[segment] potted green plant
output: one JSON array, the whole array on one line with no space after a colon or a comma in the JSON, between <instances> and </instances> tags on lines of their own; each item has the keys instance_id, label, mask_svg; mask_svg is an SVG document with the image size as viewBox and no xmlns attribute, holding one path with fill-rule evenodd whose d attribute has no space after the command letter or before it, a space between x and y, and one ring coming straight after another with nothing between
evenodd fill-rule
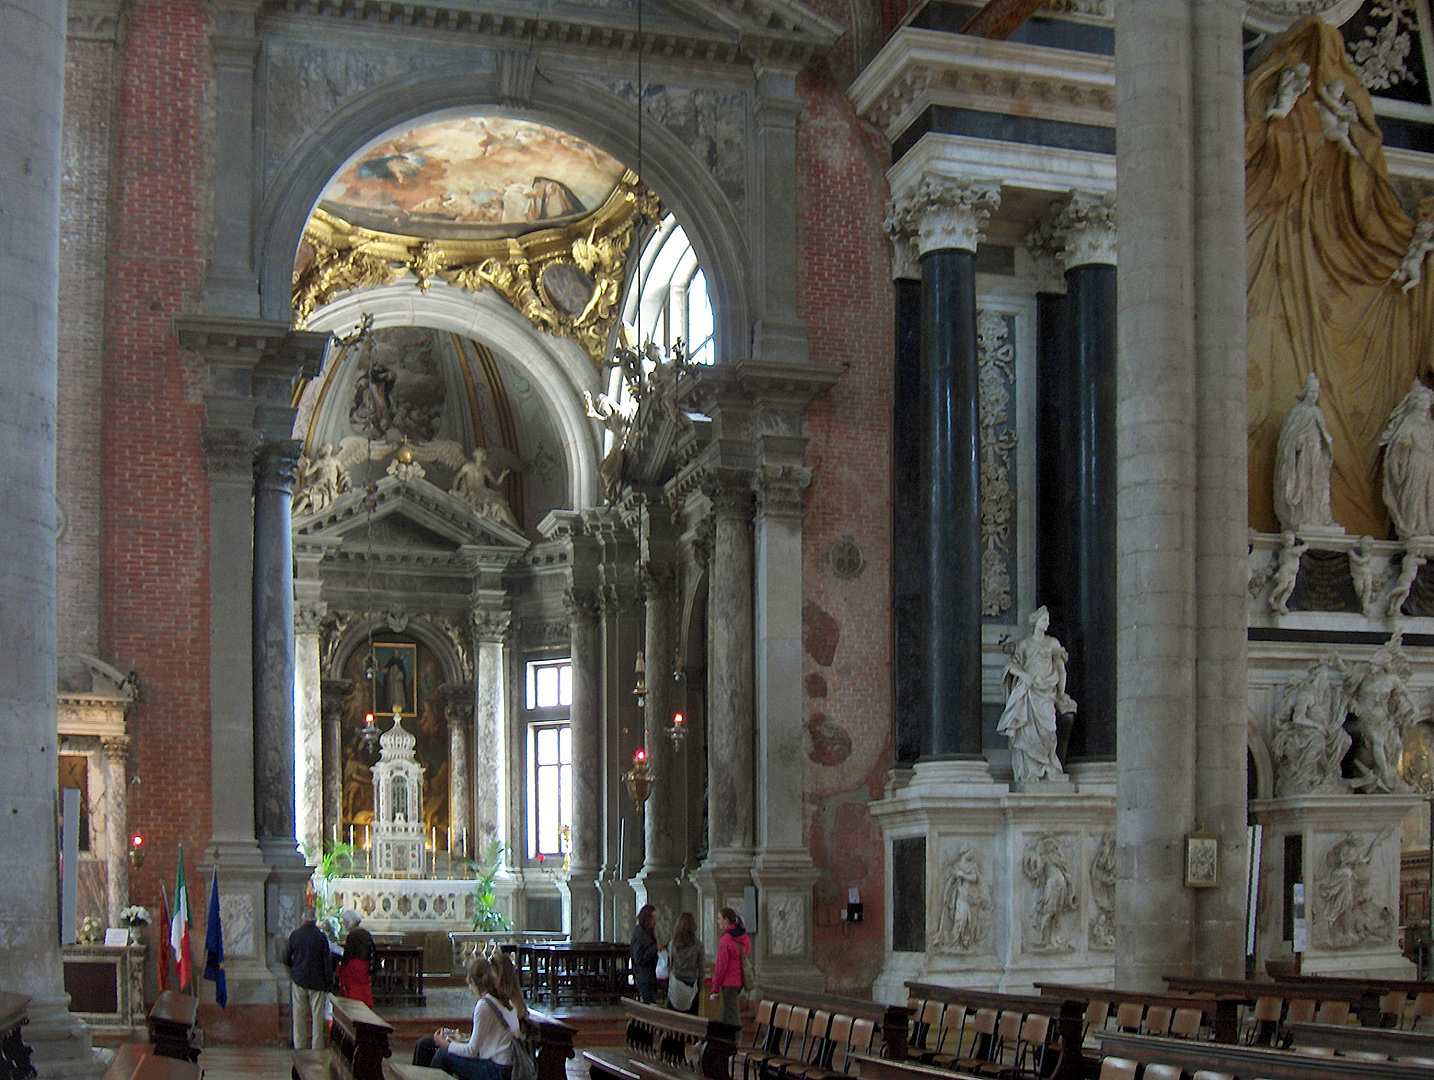
<instances>
[{"instance_id":1,"label":"potted green plant","mask_svg":"<svg viewBox=\"0 0 1434 1080\"><path fill-rule=\"evenodd\" d=\"M494 883L502 865L506 847L502 842L495 839L489 845L482 861L470 861L468 865L475 877L472 895L474 902L473 932L503 932L511 929L513 923L495 906L496 898Z\"/></svg>"},{"instance_id":2,"label":"potted green plant","mask_svg":"<svg viewBox=\"0 0 1434 1080\"><path fill-rule=\"evenodd\" d=\"M333 881L353 868L355 849L351 844L338 841L325 841L320 855L311 877L310 890L318 924L332 940L341 941L343 932L342 924L338 917L341 905L333 899ZM306 858L313 858L313 849L305 844L304 851Z\"/></svg>"}]
</instances>

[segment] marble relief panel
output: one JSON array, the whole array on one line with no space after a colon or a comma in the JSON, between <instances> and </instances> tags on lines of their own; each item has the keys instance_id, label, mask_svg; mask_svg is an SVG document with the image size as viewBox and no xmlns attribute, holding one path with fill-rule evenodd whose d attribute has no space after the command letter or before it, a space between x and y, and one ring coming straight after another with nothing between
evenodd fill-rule
<instances>
[{"instance_id":1,"label":"marble relief panel","mask_svg":"<svg viewBox=\"0 0 1434 1080\"><path fill-rule=\"evenodd\" d=\"M235 957L253 957L257 955L254 933L254 912L253 897L248 893L220 893L220 910L226 956Z\"/></svg>"},{"instance_id":2,"label":"marble relief panel","mask_svg":"<svg viewBox=\"0 0 1434 1080\"><path fill-rule=\"evenodd\" d=\"M929 941L931 952L951 954L965 954L991 951L998 891L989 838L948 838L939 849L940 860L931 889Z\"/></svg>"},{"instance_id":3,"label":"marble relief panel","mask_svg":"<svg viewBox=\"0 0 1434 1080\"><path fill-rule=\"evenodd\" d=\"M1085 937L1081 919L1082 869L1080 855L1082 847L1080 834L1045 832L1022 833L1017 839L1016 856L1019 860L1015 876L1016 913L1020 928L1020 951L1024 953L1056 954L1077 952Z\"/></svg>"},{"instance_id":4,"label":"marble relief panel","mask_svg":"<svg viewBox=\"0 0 1434 1080\"><path fill-rule=\"evenodd\" d=\"M982 309L977 314L978 358L980 489L982 568L982 613L985 618L1008 622L1013 621L1016 573L1014 531L1017 513L1017 485L1015 453L1018 440L1016 410L1016 316Z\"/></svg>"}]
</instances>

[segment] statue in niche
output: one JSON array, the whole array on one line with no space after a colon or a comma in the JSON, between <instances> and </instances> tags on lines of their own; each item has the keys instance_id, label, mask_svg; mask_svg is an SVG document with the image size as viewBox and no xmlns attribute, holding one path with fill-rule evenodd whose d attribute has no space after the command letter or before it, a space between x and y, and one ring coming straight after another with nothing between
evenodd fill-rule
<instances>
[{"instance_id":1,"label":"statue in niche","mask_svg":"<svg viewBox=\"0 0 1434 1080\"><path fill-rule=\"evenodd\" d=\"M1366 617L1372 617L1375 612L1375 576L1372 563L1372 538L1366 535L1360 538L1348 553L1348 562L1353 588L1360 601L1361 609Z\"/></svg>"},{"instance_id":2,"label":"statue in niche","mask_svg":"<svg viewBox=\"0 0 1434 1080\"><path fill-rule=\"evenodd\" d=\"M1347 792L1348 785L1341 775L1341 764L1353 741L1343 726L1347 715L1346 668L1336 656L1310 663L1305 675L1288 687L1275 716L1275 731L1272 746L1276 775L1276 795L1280 797L1305 794Z\"/></svg>"},{"instance_id":3,"label":"statue in niche","mask_svg":"<svg viewBox=\"0 0 1434 1080\"><path fill-rule=\"evenodd\" d=\"M1378 443L1384 450L1382 494L1400 540L1434 535L1434 418L1431 414L1434 392L1416 379L1408 392L1393 411Z\"/></svg>"},{"instance_id":4,"label":"statue in niche","mask_svg":"<svg viewBox=\"0 0 1434 1080\"><path fill-rule=\"evenodd\" d=\"M1061 933L1062 924L1067 914L1076 911L1078 906L1074 875L1055 835L1047 833L1030 838L1027 842L1022 862L1023 874L1032 886L1030 915L1028 923L1028 946L1033 950L1045 951L1068 950L1075 947L1069 937Z\"/></svg>"},{"instance_id":5,"label":"statue in niche","mask_svg":"<svg viewBox=\"0 0 1434 1080\"><path fill-rule=\"evenodd\" d=\"M316 456L300 455L296 488L293 498L291 512L295 515L322 512L341 494L350 490L349 478L331 443L327 442L321 445Z\"/></svg>"},{"instance_id":6,"label":"statue in niche","mask_svg":"<svg viewBox=\"0 0 1434 1080\"><path fill-rule=\"evenodd\" d=\"M1422 279L1422 268L1425 257L1434 247L1434 221L1424 220L1416 223L1407 249L1399 265L1391 275L1391 281L1403 282L1401 292L1407 293L1419 285Z\"/></svg>"},{"instance_id":7,"label":"statue in niche","mask_svg":"<svg viewBox=\"0 0 1434 1080\"><path fill-rule=\"evenodd\" d=\"M506 500L497 489L511 471L508 467L495 474L487 462L488 454L484 447L474 448L470 459L456 472L450 492L470 507L479 517L495 521L517 531L521 529Z\"/></svg>"},{"instance_id":8,"label":"statue in niche","mask_svg":"<svg viewBox=\"0 0 1434 1080\"><path fill-rule=\"evenodd\" d=\"M1301 61L1291 65L1281 70L1276 88L1264 113L1264 119L1283 119L1289 116L1299 97L1311 86L1310 65Z\"/></svg>"},{"instance_id":9,"label":"statue in niche","mask_svg":"<svg viewBox=\"0 0 1434 1080\"><path fill-rule=\"evenodd\" d=\"M1283 614L1289 613L1288 602L1294 591L1298 577L1301 556L1309 547L1308 543L1299 542L1294 532L1286 531L1281 534L1281 547L1278 553L1269 603L1272 612Z\"/></svg>"},{"instance_id":10,"label":"statue in niche","mask_svg":"<svg viewBox=\"0 0 1434 1080\"><path fill-rule=\"evenodd\" d=\"M1413 667L1402 648L1402 633L1396 632L1374 655L1353 686L1350 697L1348 728L1354 740L1353 766L1356 772L1350 783L1356 790L1384 793L1401 793L1411 790L1398 769L1406 730L1419 721L1419 710L1408 688Z\"/></svg>"},{"instance_id":11,"label":"statue in niche","mask_svg":"<svg viewBox=\"0 0 1434 1080\"><path fill-rule=\"evenodd\" d=\"M1342 79L1333 79L1316 89L1317 110L1325 139L1336 144L1348 154L1358 156L1359 152L1351 138L1351 125L1361 123L1358 108L1345 97L1346 84Z\"/></svg>"},{"instance_id":12,"label":"statue in niche","mask_svg":"<svg viewBox=\"0 0 1434 1080\"><path fill-rule=\"evenodd\" d=\"M1350 948L1389 940L1394 928L1394 915L1387 906L1378 905L1371 895L1371 877L1370 866L1374 849L1385 836L1378 835L1365 846L1354 833L1345 833L1326 853L1315 876L1316 887L1320 901L1319 920L1325 945L1337 949Z\"/></svg>"},{"instance_id":13,"label":"statue in niche","mask_svg":"<svg viewBox=\"0 0 1434 1080\"><path fill-rule=\"evenodd\" d=\"M1327 528L1334 526L1330 506L1330 474L1333 462L1333 441L1325 418L1317 402L1321 391L1320 380L1314 372L1310 372L1295 406L1286 414L1278 440L1275 466L1274 509L1283 531L1296 531L1309 526Z\"/></svg>"},{"instance_id":14,"label":"statue in niche","mask_svg":"<svg viewBox=\"0 0 1434 1080\"><path fill-rule=\"evenodd\" d=\"M1115 943L1115 928L1114 921L1116 874L1116 849L1114 835L1106 834L1101 837L1090 865L1090 892L1095 914L1091 921L1089 931L1090 943L1093 947L1112 948Z\"/></svg>"},{"instance_id":15,"label":"statue in niche","mask_svg":"<svg viewBox=\"0 0 1434 1080\"><path fill-rule=\"evenodd\" d=\"M1416 551L1406 551L1402 559L1399 574L1391 588L1386 609L1387 616L1392 619L1398 618L1402 613L1403 605L1408 598L1419 570L1426 563L1426 556Z\"/></svg>"},{"instance_id":16,"label":"statue in niche","mask_svg":"<svg viewBox=\"0 0 1434 1080\"><path fill-rule=\"evenodd\" d=\"M964 952L972 950L984 942L990 930L992 906L987 888L982 879L982 870L972 845L964 844L946 867L947 880L943 890L940 923L934 942L935 948L948 952Z\"/></svg>"},{"instance_id":17,"label":"statue in niche","mask_svg":"<svg viewBox=\"0 0 1434 1080\"><path fill-rule=\"evenodd\" d=\"M1076 702L1066 694L1066 652L1057 639L1047 634L1049 615L1046 606L1040 606L1029 617L1031 633L1015 646L1004 673L1006 705L996 730L1009 738L1014 776L1016 783L1054 778L1064 775L1057 753L1057 713L1072 714L1077 710Z\"/></svg>"}]
</instances>

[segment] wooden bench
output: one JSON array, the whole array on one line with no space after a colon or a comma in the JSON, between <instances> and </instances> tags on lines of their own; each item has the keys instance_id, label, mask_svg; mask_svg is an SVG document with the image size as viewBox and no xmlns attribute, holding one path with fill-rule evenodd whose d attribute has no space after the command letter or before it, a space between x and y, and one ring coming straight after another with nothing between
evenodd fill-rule
<instances>
[{"instance_id":1,"label":"wooden bench","mask_svg":"<svg viewBox=\"0 0 1434 1080\"><path fill-rule=\"evenodd\" d=\"M360 1001L335 996L331 999L333 1018L329 1033L329 1050L294 1050L291 1075L295 1080L383 1080L383 1061L392 1055L388 1040L395 1029Z\"/></svg>"},{"instance_id":2,"label":"wooden bench","mask_svg":"<svg viewBox=\"0 0 1434 1080\"><path fill-rule=\"evenodd\" d=\"M1283 982L1320 987L1342 987L1360 989L1362 996L1353 1006L1364 1026L1399 1027L1409 1000L1434 1002L1434 983L1411 980L1394 980L1297 974L1285 976ZM1397 1002L1397 1012L1391 1007Z\"/></svg>"},{"instance_id":3,"label":"wooden bench","mask_svg":"<svg viewBox=\"0 0 1434 1080\"><path fill-rule=\"evenodd\" d=\"M962 1073L984 1072L990 1066L1025 1071L1017 1060L1028 1054L1043 1077L1059 1080L1083 1080L1083 1027L1088 1002L1075 996L1006 994L984 990L948 987L909 981L905 984L914 1008L924 1012L926 1003L941 1002L940 1030L934 1046L929 1042L921 1056L929 1063L955 1068Z\"/></svg>"},{"instance_id":4,"label":"wooden bench","mask_svg":"<svg viewBox=\"0 0 1434 1080\"><path fill-rule=\"evenodd\" d=\"M1434 1063L1434 1034L1349 1025L1333 1025L1297 1022L1285 1025L1290 1046L1295 1049L1314 1047L1332 1050L1340 1055L1362 1054L1379 1055L1381 1060L1416 1059L1427 1068Z\"/></svg>"},{"instance_id":5,"label":"wooden bench","mask_svg":"<svg viewBox=\"0 0 1434 1080\"><path fill-rule=\"evenodd\" d=\"M1429 1080L1431 1073L1428 1067L1330 1057L1314 1057L1285 1050L1107 1032L1098 1035L1103 1057L1101 1076L1118 1074L1111 1068L1112 1062L1128 1062L1147 1069L1144 1076L1151 1077L1150 1066L1160 1066L1193 1074L1202 1070L1237 1080L1376 1080Z\"/></svg>"},{"instance_id":6,"label":"wooden bench","mask_svg":"<svg viewBox=\"0 0 1434 1080\"><path fill-rule=\"evenodd\" d=\"M646 1004L629 998L622 1001L626 1015L625 1052L610 1050L585 1050L583 1056L593 1080L692 1080L695 1076L708 1080L731 1080L731 1063L740 1033L739 1027Z\"/></svg>"},{"instance_id":7,"label":"wooden bench","mask_svg":"<svg viewBox=\"0 0 1434 1080\"><path fill-rule=\"evenodd\" d=\"M150 1040L154 1047L154 1055L196 1063L200 1055L195 1030L198 1005L197 997L169 990L160 993L148 1014L146 1022Z\"/></svg>"},{"instance_id":8,"label":"wooden bench","mask_svg":"<svg viewBox=\"0 0 1434 1080\"><path fill-rule=\"evenodd\" d=\"M1068 1000L1084 1000L1087 1004L1087 1034L1108 1028L1113 1021L1120 1030L1149 1034L1171 1034L1177 1037L1198 1038L1200 1028L1208 1028L1216 1041L1238 1042L1239 1002L1229 998L1220 999L1207 996L1150 994L1110 988L1054 983L1037 983L1036 988L1042 995ZM1183 1022L1192 1010L1199 1010L1198 1030L1189 1030L1189 1025ZM1104 1019L1088 1007L1092 1002L1106 1005Z\"/></svg>"},{"instance_id":9,"label":"wooden bench","mask_svg":"<svg viewBox=\"0 0 1434 1080\"><path fill-rule=\"evenodd\" d=\"M1165 976L1166 985L1174 992L1213 997L1218 1001L1231 1002L1247 1010L1247 1016L1252 1022L1245 1041L1267 1045L1279 1040L1283 1024L1287 1022L1342 1022L1364 997L1363 986L1319 982L1273 981L1256 981Z\"/></svg>"},{"instance_id":10,"label":"wooden bench","mask_svg":"<svg viewBox=\"0 0 1434 1080\"><path fill-rule=\"evenodd\" d=\"M102 1080L201 1080L202 1070L198 1065L190 1061L158 1054L152 1044L132 1043L118 1046Z\"/></svg>"},{"instance_id":11,"label":"wooden bench","mask_svg":"<svg viewBox=\"0 0 1434 1080\"><path fill-rule=\"evenodd\" d=\"M31 1062L32 1049L24 1043L21 1030L28 1021L28 1007L31 997L0 991L0 1080L31 1080L37 1073Z\"/></svg>"},{"instance_id":12,"label":"wooden bench","mask_svg":"<svg viewBox=\"0 0 1434 1080\"><path fill-rule=\"evenodd\" d=\"M566 1080L566 1062L574 1056L575 1029L544 1013L530 1009L527 1017L520 1021L520 1036L525 1047L534 1060L539 1080ZM384 1080L451 1080L448 1074L440 1070L415 1065L389 1057L382 1062Z\"/></svg>"}]
</instances>

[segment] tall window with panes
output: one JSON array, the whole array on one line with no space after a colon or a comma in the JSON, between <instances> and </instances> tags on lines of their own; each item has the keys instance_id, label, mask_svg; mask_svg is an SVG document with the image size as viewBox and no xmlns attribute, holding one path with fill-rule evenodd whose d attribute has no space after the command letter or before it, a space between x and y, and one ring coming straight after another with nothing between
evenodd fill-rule
<instances>
[{"instance_id":1,"label":"tall window with panes","mask_svg":"<svg viewBox=\"0 0 1434 1080\"><path fill-rule=\"evenodd\" d=\"M563 853L562 830L571 825L572 789L572 743L569 719L572 697L572 664L568 658L528 662L526 670L525 707L528 735L528 857L534 859L561 858Z\"/></svg>"}]
</instances>

